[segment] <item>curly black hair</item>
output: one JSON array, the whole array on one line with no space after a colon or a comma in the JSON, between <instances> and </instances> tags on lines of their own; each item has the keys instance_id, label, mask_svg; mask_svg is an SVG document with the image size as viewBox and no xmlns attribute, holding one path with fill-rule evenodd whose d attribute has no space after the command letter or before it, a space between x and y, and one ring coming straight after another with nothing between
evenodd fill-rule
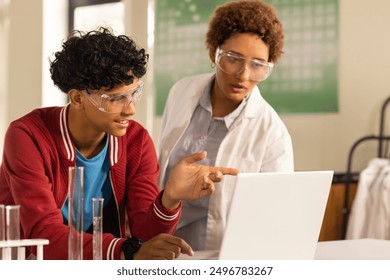
<instances>
[{"instance_id":1,"label":"curly black hair","mask_svg":"<svg viewBox=\"0 0 390 280\"><path fill-rule=\"evenodd\" d=\"M127 85L133 83L134 77L141 78L146 72L146 67L149 57L142 48L138 48L133 40L125 35L114 36L112 30L104 27L101 27L96 30L85 33L78 30L74 30L62 45L62 50L55 53L55 59L50 62L50 71L52 80L56 86L66 93L72 89L85 90L97 90L103 87L111 89L118 85L123 84ZM130 69L133 75L129 75Z\"/></svg>"},{"instance_id":2,"label":"curly black hair","mask_svg":"<svg viewBox=\"0 0 390 280\"><path fill-rule=\"evenodd\" d=\"M229 2L216 8L212 17L209 23L208 30L206 34L206 46L212 53L229 38L238 33L250 33L257 34L269 48L269 61L276 63L282 54L283 53L282 49L284 44L284 36L282 24L279 19L273 7L259 0L241 0L239 1Z\"/></svg>"}]
</instances>

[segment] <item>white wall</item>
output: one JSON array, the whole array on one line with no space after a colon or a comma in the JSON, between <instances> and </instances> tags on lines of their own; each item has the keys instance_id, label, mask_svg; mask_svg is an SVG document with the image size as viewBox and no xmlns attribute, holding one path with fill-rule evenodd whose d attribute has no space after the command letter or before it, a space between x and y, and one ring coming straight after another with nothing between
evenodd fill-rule
<instances>
[{"instance_id":1,"label":"white wall","mask_svg":"<svg viewBox=\"0 0 390 280\"><path fill-rule=\"evenodd\" d=\"M363 0L340 0L340 46L339 69L339 98L340 108L338 114L304 115L281 115L293 137L296 169L300 170L319 169L333 169L337 172L345 172L348 152L355 140L368 134L377 134L379 127L379 116L382 103L390 94L390 33L388 29L390 25L390 0L373 0L368 2ZM42 41L45 36L42 33L42 23L43 0L26 1L22 0L11 0L10 12L11 22L9 40L8 94L6 104L8 111L5 116L0 116L2 123L7 123L31 110L32 108L41 106L42 80ZM155 0L125 0L126 8L126 33L132 37L151 54L150 71L153 66L153 48L152 23L147 18L154 18L150 11ZM146 83L144 96L138 105L136 119L145 126L156 141L161 119L154 117L154 88L152 70L145 77ZM370 144L357 151L354 163L357 169L363 168L369 158L376 156L376 147Z\"/></svg>"},{"instance_id":2,"label":"white wall","mask_svg":"<svg viewBox=\"0 0 390 280\"><path fill-rule=\"evenodd\" d=\"M48 60L52 53L60 49L62 41L67 33L67 11L66 0L36 0L32 1L16 0L11 0L9 7L9 17L10 21L8 39L8 63L7 67L8 81L8 91L6 104L8 109L5 121L7 123L23 115L36 107L64 104L66 96L56 89L53 85L50 79L49 64Z\"/></svg>"},{"instance_id":3,"label":"white wall","mask_svg":"<svg viewBox=\"0 0 390 280\"><path fill-rule=\"evenodd\" d=\"M43 0L43 34L42 38L43 44L42 57L41 55L42 63L42 85L41 106L56 106L67 103L67 95L62 92L61 90L54 86L50 76L49 65L49 59L54 58L54 53L61 49L62 43L68 32L67 18L68 0Z\"/></svg>"},{"instance_id":4,"label":"white wall","mask_svg":"<svg viewBox=\"0 0 390 280\"><path fill-rule=\"evenodd\" d=\"M8 0L0 0L0 61L0 159L2 155L3 140L3 136L5 133L7 127L7 123L5 121L1 121L7 119L8 110L7 109L7 105L8 75L7 67L8 63L8 44L5 43L5 39L8 38L9 24L10 22L9 17Z\"/></svg>"},{"instance_id":5,"label":"white wall","mask_svg":"<svg viewBox=\"0 0 390 280\"><path fill-rule=\"evenodd\" d=\"M339 95L340 109L338 114L312 116L308 115L298 116L282 116L291 133L294 142L295 160L297 169L332 169L343 172L346 168L348 152L353 143L360 137L370 134L378 134L379 129L380 109L383 102L390 94L390 34L389 30L390 24L390 0L374 0L369 2L362 0L340 0L340 44L339 67ZM360 171L366 164L368 159L376 156L376 146L372 147L375 142L364 142L354 154L353 166ZM388 117L386 127L389 127L390 121Z\"/></svg>"},{"instance_id":6,"label":"white wall","mask_svg":"<svg viewBox=\"0 0 390 280\"><path fill-rule=\"evenodd\" d=\"M10 21L8 57L8 99L7 103L8 109L7 120L8 122L21 116L32 109L41 106L42 82L42 60L43 38L42 28L43 20L43 1L39 0L30 1L16 0L10 1Z\"/></svg>"},{"instance_id":7,"label":"white wall","mask_svg":"<svg viewBox=\"0 0 390 280\"><path fill-rule=\"evenodd\" d=\"M153 75L152 69L153 65L154 21L154 0L146 0L142 1L130 0L124 0L125 6L125 30L126 34L134 39L138 46L144 48L149 55L148 73L143 77L144 85L143 94L141 100L137 103L136 112L134 119L142 124L148 130L151 135L153 135L155 128L154 106L155 106L154 92Z\"/></svg>"}]
</instances>

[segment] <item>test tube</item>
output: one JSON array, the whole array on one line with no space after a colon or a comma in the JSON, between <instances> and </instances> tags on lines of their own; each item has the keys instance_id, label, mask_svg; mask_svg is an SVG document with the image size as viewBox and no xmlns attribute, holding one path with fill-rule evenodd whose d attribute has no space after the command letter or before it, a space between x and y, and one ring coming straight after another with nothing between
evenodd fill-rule
<instances>
[{"instance_id":1,"label":"test tube","mask_svg":"<svg viewBox=\"0 0 390 280\"><path fill-rule=\"evenodd\" d=\"M69 229L68 244L68 260L83 260L83 233L84 201L84 167L79 167L69 167L68 200L68 225Z\"/></svg>"},{"instance_id":2,"label":"test tube","mask_svg":"<svg viewBox=\"0 0 390 280\"><path fill-rule=\"evenodd\" d=\"M102 260L102 246L103 224L103 208L104 198L92 198L92 202L93 224L93 260Z\"/></svg>"},{"instance_id":3,"label":"test tube","mask_svg":"<svg viewBox=\"0 0 390 280\"><path fill-rule=\"evenodd\" d=\"M6 211L6 235L7 241L18 240L20 239L20 205L8 205L5 207ZM11 259L16 260L14 259L18 259L18 248L14 246L11 250Z\"/></svg>"},{"instance_id":4,"label":"test tube","mask_svg":"<svg viewBox=\"0 0 390 280\"><path fill-rule=\"evenodd\" d=\"M5 229L6 225L5 220L5 205L1 204L0 205L0 242L5 241ZM3 258L3 248L0 248L0 260L4 259Z\"/></svg>"}]
</instances>

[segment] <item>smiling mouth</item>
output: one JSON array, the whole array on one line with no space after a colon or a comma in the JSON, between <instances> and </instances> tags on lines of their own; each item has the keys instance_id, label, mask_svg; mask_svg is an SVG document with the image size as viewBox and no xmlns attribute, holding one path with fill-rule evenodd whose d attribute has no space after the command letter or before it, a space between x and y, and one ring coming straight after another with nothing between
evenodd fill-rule
<instances>
[{"instance_id":1,"label":"smiling mouth","mask_svg":"<svg viewBox=\"0 0 390 280\"><path fill-rule=\"evenodd\" d=\"M123 125L128 124L129 120L122 120L118 121L114 121L116 122Z\"/></svg>"}]
</instances>

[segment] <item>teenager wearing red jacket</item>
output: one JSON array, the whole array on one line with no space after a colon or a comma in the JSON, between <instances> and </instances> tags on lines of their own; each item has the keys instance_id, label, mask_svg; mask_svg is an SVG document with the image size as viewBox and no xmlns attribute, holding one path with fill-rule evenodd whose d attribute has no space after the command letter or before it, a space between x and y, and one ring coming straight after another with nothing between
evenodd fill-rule
<instances>
[{"instance_id":1,"label":"teenager wearing red jacket","mask_svg":"<svg viewBox=\"0 0 390 280\"><path fill-rule=\"evenodd\" d=\"M194 163L206 157L205 152L183 158L173 169L163 191L157 186L159 168L153 143L147 131L131 118L135 113L135 105L142 91L142 77L146 72L148 57L143 48L138 48L132 39L124 35L116 36L108 29L102 28L84 34L76 30L63 44L62 50L56 53L50 67L52 80L69 98L69 104L64 107L52 107L36 109L11 123L5 136L3 158L0 173L0 204L21 206L20 213L22 238L33 239L40 238L49 239L49 245L44 246L44 257L48 259L68 259L68 228L67 224L68 168L72 166L85 166L85 217L90 217L92 197L104 197L104 210L103 259L174 259L181 253L192 254L192 249L185 241L172 235L180 216L181 200L192 200L210 195L214 190L214 182L220 182L224 174L234 175L238 171L234 169L199 165ZM84 219L83 259L92 259L92 219ZM35 254L35 249L31 247L31 254Z\"/></svg>"}]
</instances>

